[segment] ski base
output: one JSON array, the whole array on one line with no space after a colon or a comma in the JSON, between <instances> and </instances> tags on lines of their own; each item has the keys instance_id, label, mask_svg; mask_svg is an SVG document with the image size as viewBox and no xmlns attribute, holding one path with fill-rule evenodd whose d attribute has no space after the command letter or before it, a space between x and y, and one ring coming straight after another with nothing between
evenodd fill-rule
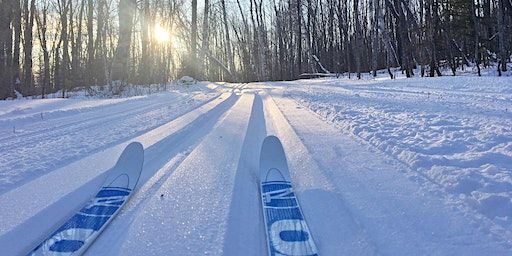
<instances>
[{"instance_id":1,"label":"ski base","mask_svg":"<svg viewBox=\"0 0 512 256\"><path fill-rule=\"evenodd\" d=\"M260 166L261 184L260 188L264 219L266 227L267 241L270 256L279 255L291 255L311 256L318 255L316 246L314 242L301 210L292 185L283 148L278 138L274 136L269 136L264 140L260 157Z\"/></svg>"},{"instance_id":2,"label":"ski base","mask_svg":"<svg viewBox=\"0 0 512 256\"><path fill-rule=\"evenodd\" d=\"M44 241L28 255L80 255L93 243L96 238L110 222L128 200L137 184L142 168L144 151L141 144L135 142L128 145L121 155L115 166L109 171L109 175L100 189L94 197L78 212L54 232Z\"/></svg>"}]
</instances>

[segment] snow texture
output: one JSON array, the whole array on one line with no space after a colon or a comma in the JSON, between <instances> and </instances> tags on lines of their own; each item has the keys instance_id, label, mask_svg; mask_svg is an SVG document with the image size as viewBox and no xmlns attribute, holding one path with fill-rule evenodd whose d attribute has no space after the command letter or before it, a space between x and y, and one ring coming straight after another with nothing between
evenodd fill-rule
<instances>
[{"instance_id":1,"label":"snow texture","mask_svg":"<svg viewBox=\"0 0 512 256\"><path fill-rule=\"evenodd\" d=\"M283 144L295 193L320 255L510 255L512 250L512 81L510 77L475 77L469 76L388 80L382 72L377 79L334 78L243 84L201 83L152 94L109 99L81 97L68 99L18 100L0 102L0 245L3 255L25 255L78 210L95 194L124 147L133 141L141 142L145 150L141 177L132 197L85 254L95 255L261 255L267 252L265 228L259 194L259 150L266 135L276 135Z\"/></svg>"},{"instance_id":2,"label":"snow texture","mask_svg":"<svg viewBox=\"0 0 512 256\"><path fill-rule=\"evenodd\" d=\"M508 229L512 228L512 176L510 170L512 162L512 90L509 85L511 78L480 78L472 77L444 78L352 82L336 80L309 83L305 91L304 87L290 86L286 94L346 131L365 141L407 165L415 174L411 174L436 185L453 200L462 201L484 215L502 224Z\"/></svg>"}]
</instances>

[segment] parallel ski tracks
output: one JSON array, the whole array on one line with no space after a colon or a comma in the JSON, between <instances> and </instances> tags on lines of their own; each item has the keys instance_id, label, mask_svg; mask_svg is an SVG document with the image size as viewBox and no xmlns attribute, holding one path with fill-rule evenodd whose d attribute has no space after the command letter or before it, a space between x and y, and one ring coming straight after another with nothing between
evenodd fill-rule
<instances>
[{"instance_id":1,"label":"parallel ski tracks","mask_svg":"<svg viewBox=\"0 0 512 256\"><path fill-rule=\"evenodd\" d=\"M223 243L224 253L235 254L259 255L264 250L264 235L261 229L253 229L254 225L261 226L263 222L260 214L261 206L256 193L258 190L257 185L249 169L257 167L250 158L257 157L252 147L257 148L257 144L261 141L265 134L279 134L286 137L287 129L291 129L291 124L282 117L281 109L269 107L267 103L262 103L261 97L257 95L250 115L247 133L239 140L243 140L243 147L232 154L242 154L246 158L240 158L236 170L225 170L232 173L228 175L234 182L235 189L226 188L226 197L231 198L231 207L227 223L226 237ZM144 227L149 230L157 228L150 225L153 221L142 221L141 217L146 216L147 208L155 208L154 202L161 200L165 201L169 200L174 201L166 194L159 194L167 190L177 192L170 188L162 189L162 185L177 179L176 175L193 175L183 173L175 174L176 169L184 169L183 163L197 162L197 159L187 159L196 157L187 153L181 154L162 152L165 156L160 155L151 162L164 161L168 159L166 164L156 164L163 167L152 167L148 165L149 170L145 167L147 173L152 173L142 188L134 196L132 200L118 217L87 253L88 256L105 251L114 254L122 254L135 248L139 248L140 241L133 240L134 237L146 236L135 227ZM328 235L335 235L334 228L328 228L324 225L319 225L323 214L317 217L318 209L310 209L330 203L330 210L323 210L333 214L333 209L339 209L338 213L348 218L342 222L345 226L345 233L354 234L353 239L345 237L340 241L349 242L359 242L369 248L363 249L345 249L345 252L376 252L375 245L371 243L364 231L356 231L362 228L350 215L346 205L340 205L341 199L324 203L312 202L306 189L305 193L299 191L299 196L304 195L300 200L309 205L309 212L305 213L308 221L318 226L312 228L317 232L312 235L324 238ZM193 124L187 129L194 129L186 132L187 136L195 136L201 132L201 138L193 139L197 142L188 142L183 144L179 140L172 144L173 138L183 137L180 131L161 140L166 142L158 147L164 148L168 143L171 152L182 152L186 146L189 152L197 150L203 142L204 138L212 136L213 130L198 129L198 124ZM321 188L325 186L332 187L329 180L325 180L325 176L315 178L315 181L303 183L311 173L302 173L298 176L307 176L295 181L302 187ZM256 235L263 239L259 239L244 246L237 246L232 244L236 236L242 234L252 236ZM254 211L249 214L252 218L241 217L231 213L231 211L237 212L245 211L241 209ZM223 109L222 116L235 110L233 104ZM156 248L152 249L152 252L164 251L165 246L154 243ZM326 251L331 252L343 244L339 244L335 246L329 246ZM158 210L171 211L166 207L176 208L170 206L160 206ZM296 135L292 135L294 143L302 143ZM254 185L253 189L240 189L240 186L250 186ZM132 233L122 238L116 238L125 232ZM183 230L178 229L173 237L178 237ZM296 160L296 154L291 154L292 159ZM187 172L196 172L197 170L191 169ZM243 206L240 210L235 206ZM212 230L204 230L205 234ZM238 97L238 92L232 97ZM173 150L171 144L177 147ZM168 230L165 228L158 228L160 230ZM160 239L155 239L150 242L155 242ZM219 121L224 118L216 117ZM149 155L154 157L154 152ZM250 143L251 149L247 149ZM312 171L318 174L318 170ZM187 207L188 203L181 207ZM160 221L158 217L155 221ZM340 224L340 220L335 223ZM113 241L115 246L111 246ZM180 248L176 248L178 253ZM267 129L264 128L267 123ZM155 212L156 216L160 214ZM274 129L268 127L276 127ZM241 233L237 232L241 229Z\"/></svg>"},{"instance_id":2,"label":"parallel ski tracks","mask_svg":"<svg viewBox=\"0 0 512 256\"><path fill-rule=\"evenodd\" d=\"M176 173L179 168L183 168L182 163L185 161L191 161L190 156L205 140L225 119L227 115L232 112L234 106L240 100L240 96L233 94L230 98L215 107L209 111L201 115L184 127L174 132L166 138L162 138L157 144L146 149L147 160L143 168L143 174L147 176L142 178L141 183L141 187L116 219L111 224L111 228L107 230L89 250L85 255L94 255L103 253L124 255L123 251L127 242L124 238L129 233L135 231L133 227L134 223L140 222L141 217L145 219L150 217L143 213L154 207L151 203L155 199L159 201L166 202L175 198L162 189ZM201 170L190 169L189 172L193 173Z\"/></svg>"},{"instance_id":3,"label":"parallel ski tracks","mask_svg":"<svg viewBox=\"0 0 512 256\"><path fill-rule=\"evenodd\" d=\"M52 137L50 135L67 133L88 128L93 127L99 124L111 123L115 121L122 120L129 116L133 116L134 117L140 114L150 112L157 111L166 107L170 107L175 106L168 103L170 102L158 102L145 106L141 108L140 105L119 111L115 112L109 112L105 114L84 119L61 124L54 126L41 129L19 134L21 135L7 136L0 139L1 142L0 147L10 147L22 144L26 145L26 141L37 141L38 137ZM190 97L181 96L176 99L181 102L190 100ZM65 128L72 128L66 131ZM14 141L17 139L21 141ZM8 143L13 140L14 142Z\"/></svg>"},{"instance_id":4,"label":"parallel ski tracks","mask_svg":"<svg viewBox=\"0 0 512 256\"><path fill-rule=\"evenodd\" d=\"M385 253L381 248L383 239L372 233L372 229L359 214L361 210L344 198L349 188L340 188L342 176L337 176L336 170L326 170L320 161L313 157L315 145L301 137L308 131L303 124L289 117L299 115L309 110L294 111L282 107L277 103L285 104L292 100L274 100L270 94L263 93L263 101L258 94L255 99L240 101L247 84L239 84L229 88L233 94L226 100L180 121L173 127L166 127L167 134L144 132L151 138L146 149L147 162L144 166L141 186L119 215L90 249L88 255L104 253L112 254L135 253L145 250L150 250L155 253L169 253L169 249L176 249L175 254L184 253L183 247L195 238L197 243L189 250L204 249L201 253L221 252L231 255L259 255L262 251L264 234L262 229L253 227L263 223L260 206L257 197L257 178L253 177L256 163L251 157L256 157L254 148L266 134L276 134L283 139L290 166L294 173L292 178L307 221L311 228L313 237L319 240L319 252L327 255L348 254L360 254L369 255ZM128 116L149 113L168 107L168 103L155 103L148 106L116 112L116 117L107 116L95 117L25 134L32 139L39 138L50 138L55 134L89 128L99 124L120 122ZM203 210L203 200L210 197L222 202L231 209ZM196 168L209 161L213 155L222 162L224 154L234 154L222 164L215 163L218 167L205 170ZM213 179L219 179L219 175L225 178L224 194L218 195L220 184ZM219 216L220 227L207 221ZM220 243L213 245L205 244L209 238ZM210 236L194 237L198 230ZM262 236L251 241L245 242L245 237ZM166 235L173 225L178 228L170 235ZM243 137L227 138L229 134L243 135ZM0 145L0 148L15 145L20 142ZM240 218L248 209L255 211ZM193 206L189 212L185 210L185 206ZM178 243L169 237L184 241ZM152 247L140 246L145 242ZM188 241L179 235L188 236ZM159 205L165 201L170 205ZM329 241L328 245L320 241ZM236 151L227 153L228 149ZM240 129L234 132L229 129ZM202 215L195 212L207 213Z\"/></svg>"},{"instance_id":5,"label":"parallel ski tracks","mask_svg":"<svg viewBox=\"0 0 512 256\"><path fill-rule=\"evenodd\" d=\"M50 131L65 128L77 124L86 123L92 120L97 120L112 116L129 112L134 110L141 109L140 104L135 104L135 106L126 108L121 108L121 110L113 111L112 112L108 111L104 114L98 114L99 110L94 108L90 110L81 111L77 114L73 113L65 116L57 117L43 120L39 122L27 125L21 127L23 131L13 134L7 134L6 136L0 137L0 140L7 141L20 138L21 137L25 137L40 133L44 133ZM103 112L109 109L113 109L125 104L132 104L135 102L129 102L127 103L123 102L99 108ZM143 110L163 103L156 103L152 103L142 108ZM20 128L16 126L16 121L12 120L14 128ZM53 123L46 125L49 120ZM184 95L176 98L184 98ZM86 116L90 116L91 117L83 118ZM42 117L45 113L41 113ZM80 119L76 117L80 115Z\"/></svg>"},{"instance_id":6,"label":"parallel ski tracks","mask_svg":"<svg viewBox=\"0 0 512 256\"><path fill-rule=\"evenodd\" d=\"M146 160L139 183L141 187L136 193L133 198L122 211L127 213L129 219L142 206L148 197L155 194L155 190L165 181L187 156L191 149L196 147L226 113L230 111L240 97L236 95L222 94L206 102L190 111L155 129L138 136L135 140L142 142L145 147ZM16 217L9 224L1 227L0 246L18 239L10 236L16 230L28 225L38 225L26 223L32 221L33 216L37 216L42 211L59 211L58 215L52 215L53 218L60 219L59 214L66 215L68 209L76 208L75 204L81 204L77 202L67 202L71 200L65 196L61 198L54 198L47 200L49 202L40 202L36 205L31 205L29 211L24 212L22 217L0 214L0 218L6 219ZM90 170L79 170L69 167L74 170L56 170L48 175L24 185L25 189L18 189L10 191L0 196L0 201L10 198L27 198L22 194L29 190L40 188L44 190L53 190L40 186L47 183L48 179L65 182L62 176L68 173L75 176L90 172ZM44 226L30 230L30 232L20 244L28 248L31 242L39 233L38 229L45 229ZM54 192L49 192L46 194L77 194L83 189L81 185L72 190L60 193L61 187ZM81 177L77 183L90 183L89 179L95 175L91 173L89 178ZM30 200L15 204L18 207L24 208L23 203L30 203ZM104 151L109 152L123 145L123 143ZM66 209L54 209L54 205L66 206ZM89 158L100 155L96 154L76 162L84 162ZM111 226L117 227L115 219ZM122 221L120 229L127 224ZM106 234L114 228L107 228ZM13 250L19 250L24 248L9 248ZM19 251L13 255L25 253ZM6 230L12 230L5 235ZM123 214L118 217L124 219ZM94 171L101 173L100 169Z\"/></svg>"},{"instance_id":7,"label":"parallel ski tracks","mask_svg":"<svg viewBox=\"0 0 512 256\"><path fill-rule=\"evenodd\" d=\"M97 127L101 124L102 129L109 124L118 123L121 119L123 123L128 123L127 120L136 120L141 115L149 116L152 113L157 113L163 109L167 108L171 109L178 115L188 108L191 107L181 103L191 100L189 97L180 97L179 99L181 104L155 103L142 107L136 107L124 110L114 113L110 113L97 117L93 117L83 120L76 121L69 123L24 134L20 136L14 136L4 139L0 145L0 149L4 149L15 148L20 146L24 146L37 144L47 139L53 138L63 134L68 134Z\"/></svg>"}]
</instances>

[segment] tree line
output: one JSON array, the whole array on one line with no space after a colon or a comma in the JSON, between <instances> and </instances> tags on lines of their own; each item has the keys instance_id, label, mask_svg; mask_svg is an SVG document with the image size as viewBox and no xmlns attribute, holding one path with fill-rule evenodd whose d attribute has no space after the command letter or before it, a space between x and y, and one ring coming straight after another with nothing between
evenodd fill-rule
<instances>
[{"instance_id":1,"label":"tree line","mask_svg":"<svg viewBox=\"0 0 512 256\"><path fill-rule=\"evenodd\" d=\"M407 76L441 76L441 69L448 69L455 75L457 69L472 69L479 75L482 67L494 67L499 75L507 70L512 48L512 0L242 0L154 0L0 0L0 99L13 97L16 91L25 95L43 95L61 90L64 98L66 91L77 87L108 86L116 89L125 84L142 84L165 83L184 75L206 80L239 82L296 79L303 73L348 73L360 78L362 73L369 72L375 76L378 69L387 69L393 79L392 68L399 68Z\"/></svg>"}]
</instances>

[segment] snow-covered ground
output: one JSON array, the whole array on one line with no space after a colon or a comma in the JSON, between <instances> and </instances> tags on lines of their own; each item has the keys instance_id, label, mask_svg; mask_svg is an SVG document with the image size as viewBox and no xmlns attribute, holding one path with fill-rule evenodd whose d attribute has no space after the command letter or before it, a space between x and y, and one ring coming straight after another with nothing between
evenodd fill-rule
<instances>
[{"instance_id":1,"label":"snow-covered ground","mask_svg":"<svg viewBox=\"0 0 512 256\"><path fill-rule=\"evenodd\" d=\"M357 82L342 80L308 82L307 88L294 86L289 86L285 94L299 102L343 130L364 141L407 165L414 173L409 175L436 185L441 193L446 193L455 202L462 202L511 230L512 226L512 99L512 78L443 77L427 79L404 79L396 81L373 81Z\"/></svg>"},{"instance_id":2,"label":"snow-covered ground","mask_svg":"<svg viewBox=\"0 0 512 256\"><path fill-rule=\"evenodd\" d=\"M220 94L205 87L202 91L182 92L177 90L146 96L139 96L115 99L52 99L0 101L0 194L19 185L90 154L99 151L135 137L163 124L195 108L199 105Z\"/></svg>"},{"instance_id":3,"label":"snow-covered ground","mask_svg":"<svg viewBox=\"0 0 512 256\"><path fill-rule=\"evenodd\" d=\"M321 255L511 255L512 248L512 78L479 78L471 76L388 80L384 75L376 79L322 79L250 84L199 84L155 94L112 99L88 98L0 101L0 246L4 255L24 255L75 212L96 190L109 167L113 165L125 145L131 141L139 141L145 146L145 160L139 185L130 201L88 251L85 255L266 255L266 241L258 187L258 162L261 143L266 135L277 135L282 141L288 158L292 179L305 217Z\"/></svg>"}]
</instances>

